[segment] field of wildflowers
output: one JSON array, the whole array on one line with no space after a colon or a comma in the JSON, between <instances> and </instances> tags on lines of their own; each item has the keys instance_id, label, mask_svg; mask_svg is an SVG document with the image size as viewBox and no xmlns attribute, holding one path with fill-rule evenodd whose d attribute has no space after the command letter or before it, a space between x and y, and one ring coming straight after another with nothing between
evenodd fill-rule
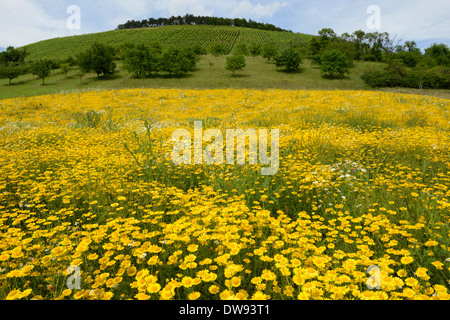
<instances>
[{"instance_id":1,"label":"field of wildflowers","mask_svg":"<svg viewBox=\"0 0 450 320\"><path fill-rule=\"evenodd\" d=\"M0 299L194 299L205 300L228 299L450 299L450 151L450 101L436 98L376 92L350 91L217 90L131 89L80 92L0 101ZM280 168L275 176L260 175L260 165L174 165L170 157L174 142L171 138L172 131L182 128L192 131L194 121L202 121L204 127L218 129L280 129ZM71 266L80 269L79 288L68 286Z\"/></svg>"}]
</instances>

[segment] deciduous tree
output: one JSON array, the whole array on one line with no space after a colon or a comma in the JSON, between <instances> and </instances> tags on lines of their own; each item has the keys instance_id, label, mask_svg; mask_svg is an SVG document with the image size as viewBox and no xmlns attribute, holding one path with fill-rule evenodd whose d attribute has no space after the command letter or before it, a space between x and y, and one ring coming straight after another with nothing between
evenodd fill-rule
<instances>
[{"instance_id":1,"label":"deciduous tree","mask_svg":"<svg viewBox=\"0 0 450 320\"><path fill-rule=\"evenodd\" d=\"M246 63L245 58L243 55L232 55L227 57L225 69L230 71L232 72L232 76L235 77L236 73L236 71L241 70L242 70L246 67Z\"/></svg>"},{"instance_id":2,"label":"deciduous tree","mask_svg":"<svg viewBox=\"0 0 450 320\"><path fill-rule=\"evenodd\" d=\"M282 68L287 72L295 72L299 70L300 65L302 62L302 58L299 52L299 51L292 47L288 47L279 55L275 57L275 65L278 67Z\"/></svg>"},{"instance_id":3,"label":"deciduous tree","mask_svg":"<svg viewBox=\"0 0 450 320\"><path fill-rule=\"evenodd\" d=\"M349 73L349 63L347 58L345 54L338 50L330 50L324 52L321 56L321 71L325 77L332 78L343 78L346 73Z\"/></svg>"}]
</instances>

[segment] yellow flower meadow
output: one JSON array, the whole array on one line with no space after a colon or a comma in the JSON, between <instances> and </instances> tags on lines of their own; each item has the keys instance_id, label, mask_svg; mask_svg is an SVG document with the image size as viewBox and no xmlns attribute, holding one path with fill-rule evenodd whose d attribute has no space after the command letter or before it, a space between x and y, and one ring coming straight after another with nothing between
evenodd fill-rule
<instances>
[{"instance_id":1,"label":"yellow flower meadow","mask_svg":"<svg viewBox=\"0 0 450 320\"><path fill-rule=\"evenodd\" d=\"M373 300L396 299L449 299L450 177L450 101L426 96L359 91L128 89L75 92L37 97L24 97L0 101L0 299L148 300L217 299L354 299ZM226 163L226 129L243 129L258 142L254 149L246 141L245 164ZM194 162L198 147L193 143L195 121L202 121L203 147L211 146L204 157L223 157L225 161L212 164ZM273 176L261 176L262 160L277 150L269 129L279 129L279 171ZM174 165L172 152L178 143L191 151L191 164ZM223 132L224 146L211 144L210 129ZM171 139L175 129L183 129L187 136L182 140ZM262 129L268 130L268 146L260 144Z\"/></svg>"}]
</instances>

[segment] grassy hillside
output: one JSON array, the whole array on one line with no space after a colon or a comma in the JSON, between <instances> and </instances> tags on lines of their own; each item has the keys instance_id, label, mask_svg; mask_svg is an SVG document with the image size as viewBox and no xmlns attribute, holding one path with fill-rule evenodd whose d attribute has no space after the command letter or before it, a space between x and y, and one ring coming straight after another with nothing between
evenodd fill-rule
<instances>
[{"instance_id":1,"label":"grassy hillside","mask_svg":"<svg viewBox=\"0 0 450 320\"><path fill-rule=\"evenodd\" d=\"M68 78L59 70L55 70L50 77L46 79L46 85L42 86L42 81L29 74L21 76L13 81L10 87L7 79L0 79L0 99L58 93L68 91L82 91L95 89L152 88L206 89L221 88L250 89L305 89L332 90L336 89L343 90L371 90L359 77L367 70L374 70L383 68L384 64L369 62L356 62L349 75L345 79L331 80L322 78L319 67L305 60L299 73L290 74L278 71L274 65L261 57L246 57L247 66L243 71L239 72L237 78L232 78L230 72L225 70L226 56L217 57L206 55L200 60L196 71L181 78L169 78L161 77L145 79L133 79L130 74L122 69L121 62L118 62L117 73L108 78L99 81L94 74L86 75L81 82L77 76L78 70L74 69L68 73ZM444 98L450 98L450 90L438 90L396 89L390 88L383 91L424 94Z\"/></svg>"},{"instance_id":2,"label":"grassy hillside","mask_svg":"<svg viewBox=\"0 0 450 320\"><path fill-rule=\"evenodd\" d=\"M318 66L305 59L299 73L289 74L278 71L274 65L261 57L246 57L246 69L234 79L225 68L226 56L216 57L208 55L202 57L195 71L181 78L160 77L147 79L133 79L130 74L122 69L121 61L117 62L118 67L114 75L99 81L95 75L86 75L81 82L77 75L79 69L73 68L66 79L62 71L56 70L46 80L46 85L42 86L42 81L29 74L14 79L10 87L7 79L0 79L0 99L56 93L77 90L136 88L170 88L193 89L229 88L244 89L297 89L320 90L371 90L360 78L366 70L378 70L385 67L384 63L357 62L345 79L329 80L322 77ZM197 44L205 48L216 42L220 42L229 52L237 42L264 44L273 40L281 49L291 41L298 42L307 42L314 36L297 33L270 31L236 27L195 25L135 29L119 30L46 40L26 46L29 53L28 60L33 61L40 59L63 59L87 49L95 42L118 46L124 43L148 43L157 41L164 45L192 46ZM424 94L450 99L450 90L426 90L393 88L382 91Z\"/></svg>"},{"instance_id":3,"label":"grassy hillside","mask_svg":"<svg viewBox=\"0 0 450 320\"><path fill-rule=\"evenodd\" d=\"M192 46L197 44L207 49L213 42L220 42L225 47L227 51L231 51L235 44L243 40L246 44L257 43L262 44L273 41L282 47L290 41L308 41L313 36L304 34L296 33L269 31L245 28L221 26L208 26L204 25L198 26L182 25L184 26L171 26L152 28L147 28L124 30L117 30L105 32L52 39L43 41L25 46L30 53L27 59L33 61L41 58L54 59L62 59L86 50L92 43L97 42L115 46L129 42L143 44L158 41L164 45Z\"/></svg>"}]
</instances>

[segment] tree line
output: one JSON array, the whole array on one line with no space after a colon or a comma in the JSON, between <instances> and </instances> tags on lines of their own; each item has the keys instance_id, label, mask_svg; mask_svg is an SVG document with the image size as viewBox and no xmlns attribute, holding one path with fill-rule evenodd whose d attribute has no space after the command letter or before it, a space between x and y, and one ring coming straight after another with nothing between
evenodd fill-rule
<instances>
[{"instance_id":1,"label":"tree line","mask_svg":"<svg viewBox=\"0 0 450 320\"><path fill-rule=\"evenodd\" d=\"M117 66L115 61L119 60L123 60L123 68L133 74L133 76L139 78L156 76L158 72L167 72L169 77L173 76L178 77L186 73L194 70L199 59L199 54L206 54L206 51L198 47L184 48L181 49L174 46L163 47L159 43L155 42L148 45L137 45L130 43L115 47L99 43L92 44L90 48L75 56L71 56L62 60L41 59L37 61L30 62L26 62L25 59L28 54L26 49L17 49L13 47L9 47L5 52L0 52L0 79L3 78L9 79L9 84L11 85L12 80L22 75L31 73L41 79L43 84L45 84L45 79L50 75L53 70L59 69L65 74L66 78L69 71L75 67L79 69L78 75L81 82L85 75L92 73L96 74L98 78L108 76L114 74Z\"/></svg>"},{"instance_id":2,"label":"tree line","mask_svg":"<svg viewBox=\"0 0 450 320\"><path fill-rule=\"evenodd\" d=\"M448 46L442 43L436 43L427 48L422 52L415 41L407 41L402 45L399 40L390 37L389 33L371 32L367 33L361 30L357 30L351 34L345 33L339 36L331 28L324 28L305 45L301 49L305 56L309 57L313 63L321 65L330 63L336 65L338 60L342 61L341 66L345 65L343 54L347 59L348 67L352 67L355 61L365 61L384 62L386 66L384 70L366 71L361 78L371 87L399 87L450 89L450 50ZM344 76L341 71L339 75ZM331 75L337 72L332 72Z\"/></svg>"},{"instance_id":3,"label":"tree line","mask_svg":"<svg viewBox=\"0 0 450 320\"><path fill-rule=\"evenodd\" d=\"M283 72L290 73L296 73L300 71L304 55L302 48L291 43L280 51L275 42L269 42L262 45L254 43L247 46L245 43L241 42L235 45L231 55L227 57L226 64L226 69L232 71L233 78L236 71L241 70L246 67L245 56L261 56L273 64ZM343 77L345 73L348 73L348 69L350 65L346 56L339 51L335 50L325 51L321 58L321 72L325 78L339 78ZM214 56L224 54L224 50L221 51L220 44L216 44L211 47L210 51Z\"/></svg>"},{"instance_id":4,"label":"tree line","mask_svg":"<svg viewBox=\"0 0 450 320\"><path fill-rule=\"evenodd\" d=\"M120 24L117 28L118 30L127 29L158 27L173 25L202 25L225 26L243 27L271 31L279 31L292 32L292 31L283 29L267 23L260 23L249 19L248 21L244 18L233 18L235 19L218 17L202 16L195 16L191 14L187 14L184 16L173 16L169 18L151 18L138 21L130 20L123 24Z\"/></svg>"}]
</instances>

